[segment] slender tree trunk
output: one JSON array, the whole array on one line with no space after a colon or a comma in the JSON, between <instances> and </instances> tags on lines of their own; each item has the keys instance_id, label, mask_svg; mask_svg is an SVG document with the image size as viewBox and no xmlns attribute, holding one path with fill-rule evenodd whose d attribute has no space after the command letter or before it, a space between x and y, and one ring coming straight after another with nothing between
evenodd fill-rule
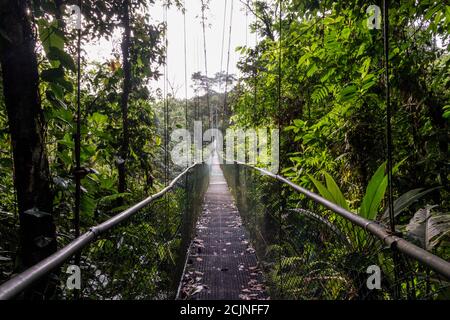
<instances>
[{"instance_id":1,"label":"slender tree trunk","mask_svg":"<svg viewBox=\"0 0 450 320\"><path fill-rule=\"evenodd\" d=\"M20 222L20 246L19 253L21 269L31 266L56 251L56 244L55 227L52 216L52 206L53 198L50 187L49 165L45 148L45 139L44 135L45 127L38 89L39 79L33 32L27 9L26 1L0 0L0 29L3 33L0 37L0 61L2 69L5 103L7 111L13 151L15 174L14 183L16 187Z\"/></svg>"},{"instance_id":2,"label":"slender tree trunk","mask_svg":"<svg viewBox=\"0 0 450 320\"><path fill-rule=\"evenodd\" d=\"M118 166L119 179L118 190L120 194L126 191L126 164L129 154L129 134L128 111L128 104L131 87L131 74L130 51L131 42L130 39L131 35L129 5L129 0L124 0L123 3L122 24L124 29L122 41L123 68L124 74L123 89L121 99L121 105L123 126L121 152L121 159Z\"/></svg>"}]
</instances>

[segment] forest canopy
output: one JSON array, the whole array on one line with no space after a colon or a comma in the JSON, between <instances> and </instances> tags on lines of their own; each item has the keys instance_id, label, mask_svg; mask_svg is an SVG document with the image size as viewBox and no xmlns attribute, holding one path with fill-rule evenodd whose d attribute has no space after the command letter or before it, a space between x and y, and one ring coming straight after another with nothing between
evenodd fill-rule
<instances>
[{"instance_id":1,"label":"forest canopy","mask_svg":"<svg viewBox=\"0 0 450 320\"><path fill-rule=\"evenodd\" d=\"M224 62L223 69L210 74L203 68L188 76L194 97L178 96L165 78L167 35L167 24L151 15L153 8L164 4L171 10L188 10L181 1L138 0L82 1L82 22L79 31L67 20L67 10L79 1L42 0L22 1L0 0L0 197L0 283L42 260L86 231L148 196L161 190L184 169L171 164L166 155L172 143L169 132L179 128L193 129L195 121L203 120L203 128L279 128L280 175L365 218L389 225L388 192L392 191L395 224L406 239L447 260L450 256L449 122L450 117L450 5L448 1L417 0L389 1L388 58L386 62L383 29L368 27L369 5L382 6L382 1L280 0L243 0L239 3L249 16L249 31L256 44L231 48L240 54L236 74L229 73ZM157 279L149 296L156 297L158 285L169 283L171 268L180 256L180 240L166 236L171 232L179 232L175 223L162 227L161 219L147 224L136 224L124 229L124 233L145 229L154 236L145 244L155 250L149 260L156 266L150 270L140 270L142 276ZM82 48L95 40L119 41L109 60L93 61ZM392 162L388 162L386 85L390 88L390 120L392 131ZM205 20L211 0L202 0L198 20L207 30ZM178 219L177 203L183 201L185 194L177 194L167 219ZM165 85L164 92L150 85L163 78ZM390 190L387 182L389 163L393 168ZM286 191L287 202L298 200L298 196ZM388 80L385 75L387 62L390 67ZM431 235L423 230L434 227Z\"/></svg>"}]
</instances>

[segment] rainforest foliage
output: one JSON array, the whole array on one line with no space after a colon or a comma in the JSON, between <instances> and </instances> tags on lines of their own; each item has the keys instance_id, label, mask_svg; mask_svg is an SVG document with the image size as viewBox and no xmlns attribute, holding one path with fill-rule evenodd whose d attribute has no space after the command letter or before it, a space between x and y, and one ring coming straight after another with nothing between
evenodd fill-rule
<instances>
[{"instance_id":1,"label":"rainforest foliage","mask_svg":"<svg viewBox=\"0 0 450 320\"><path fill-rule=\"evenodd\" d=\"M281 2L247 1L247 8L255 17L251 27L257 41L256 47L240 47L241 59L238 65L242 74L232 96L233 112L229 125L241 127L264 127L281 128L280 152L281 174L348 210L389 227L389 212L387 204L388 181L386 169L387 150L386 135L386 67L383 29L368 29L369 4L382 6L383 1L303 1L290 0ZM390 71L389 82L392 113L394 220L396 231L410 241L446 259L450 259L449 164L450 41L450 7L447 1L390 1L388 42ZM307 299L318 297L326 299L381 298L372 292L365 292L361 277L369 264L376 263L389 279L385 279L385 298L396 296L393 273L396 262L389 252L378 251L378 242L364 230L357 230L339 216L321 208L287 188L282 188L253 172L229 171L229 183L245 180L245 184L233 189L242 213L256 242L257 252L266 265L274 296ZM408 270L416 275L402 285L396 294L410 298L448 297L448 293L440 292L440 284L428 286L420 281L421 266L408 264ZM281 230L271 235L270 230Z\"/></svg>"},{"instance_id":2,"label":"rainforest foliage","mask_svg":"<svg viewBox=\"0 0 450 320\"><path fill-rule=\"evenodd\" d=\"M385 67L382 29L368 29L368 1L267 0L243 1L254 21L249 25L257 46L239 47L239 76L221 72L209 77L200 70L191 76L196 97L183 101L174 89L166 95L150 86L150 81L160 79L165 61L165 26L151 15L156 1L131 0L83 1L83 26L81 30L81 48L98 40L119 41L109 61L93 61L81 50L81 163L87 174L82 180L81 213L81 232L86 230L163 187L165 182L164 161L165 146L164 109L169 105L168 130L186 126L185 106L190 129L194 120L203 120L205 129L211 114L215 114L220 127L258 128L263 127L280 128L280 173L302 186L318 192L324 197L369 219L387 223L386 130ZM63 19L67 4L78 4L78 1L40 0L36 1L0 1L0 170L0 282L38 261L73 239L75 146L77 111L77 33ZM450 233L449 204L450 38L450 5L447 1L390 1L389 60L393 134L395 221L401 232L426 249L449 258L448 239ZM131 239L140 232L146 237L146 267L136 271L141 277L151 279L154 290L147 297L155 297L158 284L166 284L182 241L168 236L179 231L176 223L185 194L179 193L170 206L169 222L163 227L162 220L141 220L120 231ZM87 254L91 259L106 259L109 253L131 254L133 247L114 247L118 237L96 243ZM46 213L45 224L37 226L25 211L34 208ZM123 278L136 276L122 264ZM183 10L179 1L168 1L171 8ZM170 173L173 177L181 168L170 167ZM207 12L209 1L202 1ZM380 0L370 2L381 7ZM101 255L99 248L108 248ZM107 297L118 297L112 292Z\"/></svg>"},{"instance_id":3,"label":"rainforest foliage","mask_svg":"<svg viewBox=\"0 0 450 320\"><path fill-rule=\"evenodd\" d=\"M233 115L230 123L243 127L268 126L281 128L280 162L282 174L303 186L317 190L324 197L369 219L388 222L385 195L387 191L386 162L386 116L383 33L382 29L368 29L367 22L369 17L367 1L291 1L276 2L248 1L248 8L256 17L251 27L257 38L257 47L238 47L242 55L239 65L242 75L233 94ZM450 57L449 53L450 7L446 1L403 1L390 3L389 20L389 53L393 140L394 174L393 182L396 222L399 226L408 224L417 209L431 204L441 222L435 226L438 230L429 240L435 244L449 236L449 188L449 149ZM372 3L381 6L381 0Z\"/></svg>"}]
</instances>

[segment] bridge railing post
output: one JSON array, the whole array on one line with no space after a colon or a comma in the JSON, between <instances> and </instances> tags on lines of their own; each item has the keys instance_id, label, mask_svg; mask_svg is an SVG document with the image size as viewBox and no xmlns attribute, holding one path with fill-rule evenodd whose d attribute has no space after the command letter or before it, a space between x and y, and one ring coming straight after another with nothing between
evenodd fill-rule
<instances>
[{"instance_id":1,"label":"bridge railing post","mask_svg":"<svg viewBox=\"0 0 450 320\"><path fill-rule=\"evenodd\" d=\"M236 162L238 161L234 161L234 190L235 188L237 206L240 207L242 198L240 183L240 168L238 163Z\"/></svg>"}]
</instances>

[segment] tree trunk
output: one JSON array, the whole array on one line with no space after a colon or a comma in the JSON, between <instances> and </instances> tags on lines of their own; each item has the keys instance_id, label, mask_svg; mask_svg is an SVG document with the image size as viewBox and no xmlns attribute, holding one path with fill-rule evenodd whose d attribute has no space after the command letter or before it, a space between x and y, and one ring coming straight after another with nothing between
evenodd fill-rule
<instances>
[{"instance_id":1,"label":"tree trunk","mask_svg":"<svg viewBox=\"0 0 450 320\"><path fill-rule=\"evenodd\" d=\"M14 184L17 190L17 195L20 223L20 247L19 252L20 262L19 269L29 267L56 251L56 242L55 227L51 213L53 198L50 187L49 165L45 148L45 139L44 135L45 127L38 89L39 80L34 38L32 27L27 10L26 1L0 0L0 29L2 33L0 37L0 61L2 69L5 103L7 111L13 151L15 174ZM38 210L29 211L34 208Z\"/></svg>"},{"instance_id":2,"label":"tree trunk","mask_svg":"<svg viewBox=\"0 0 450 320\"><path fill-rule=\"evenodd\" d=\"M131 44L130 37L131 31L130 27L129 4L129 0L123 0L123 11L122 22L124 30L122 41L123 69L124 73L123 90L121 98L121 105L123 126L122 137L122 145L120 154L121 158L118 165L119 182L118 185L118 192L122 193L126 191L126 162L129 156L129 135L128 112L128 102L131 89L131 78L130 49Z\"/></svg>"}]
</instances>

